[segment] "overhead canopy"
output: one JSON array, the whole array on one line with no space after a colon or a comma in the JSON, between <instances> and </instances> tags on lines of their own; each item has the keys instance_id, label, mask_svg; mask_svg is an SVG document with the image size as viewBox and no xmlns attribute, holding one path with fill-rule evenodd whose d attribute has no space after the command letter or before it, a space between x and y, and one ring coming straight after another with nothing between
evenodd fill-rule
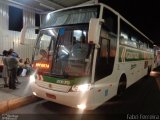
<instances>
[{"instance_id":1,"label":"overhead canopy","mask_svg":"<svg viewBox=\"0 0 160 120\"><path fill-rule=\"evenodd\" d=\"M9 4L13 4L24 8L24 7L30 10L33 9L31 10L35 10L35 11L40 13L47 12L55 10L64 8L73 6L82 4L93 3L97 1L98 0L5 0L4 2L8 3Z\"/></svg>"}]
</instances>

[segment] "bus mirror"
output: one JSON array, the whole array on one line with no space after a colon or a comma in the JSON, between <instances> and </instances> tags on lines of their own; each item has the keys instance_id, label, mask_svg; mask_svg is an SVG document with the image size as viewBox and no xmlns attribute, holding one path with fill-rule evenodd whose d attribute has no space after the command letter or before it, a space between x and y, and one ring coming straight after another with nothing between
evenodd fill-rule
<instances>
[{"instance_id":1,"label":"bus mirror","mask_svg":"<svg viewBox=\"0 0 160 120\"><path fill-rule=\"evenodd\" d=\"M20 44L24 45L25 38L26 30L27 32L27 28L28 27L24 26L21 31L20 36Z\"/></svg>"},{"instance_id":2,"label":"bus mirror","mask_svg":"<svg viewBox=\"0 0 160 120\"><path fill-rule=\"evenodd\" d=\"M20 33L20 44L24 45L25 41L25 36L28 29L35 29L33 30L38 29L40 28L38 27L30 27L26 25L25 24Z\"/></svg>"},{"instance_id":3,"label":"bus mirror","mask_svg":"<svg viewBox=\"0 0 160 120\"><path fill-rule=\"evenodd\" d=\"M105 21L102 19L95 18L91 18L89 25L88 38L88 43L94 44L98 44L98 42L100 31L101 26L99 25L103 22Z\"/></svg>"}]
</instances>

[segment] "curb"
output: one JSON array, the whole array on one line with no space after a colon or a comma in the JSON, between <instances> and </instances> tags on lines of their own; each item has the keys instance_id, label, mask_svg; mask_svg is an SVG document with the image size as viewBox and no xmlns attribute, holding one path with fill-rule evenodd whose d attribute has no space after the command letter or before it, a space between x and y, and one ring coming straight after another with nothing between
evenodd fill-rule
<instances>
[{"instance_id":1,"label":"curb","mask_svg":"<svg viewBox=\"0 0 160 120\"><path fill-rule=\"evenodd\" d=\"M32 103L41 99L33 95L25 97L24 97L22 97L18 98L6 101L2 101L0 104L0 114L4 113L19 107Z\"/></svg>"}]
</instances>

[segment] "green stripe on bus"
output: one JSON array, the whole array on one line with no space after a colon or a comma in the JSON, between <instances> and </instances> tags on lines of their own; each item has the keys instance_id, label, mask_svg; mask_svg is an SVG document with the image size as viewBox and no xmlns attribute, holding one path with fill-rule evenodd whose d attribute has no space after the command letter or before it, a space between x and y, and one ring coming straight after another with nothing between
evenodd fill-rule
<instances>
[{"instance_id":1,"label":"green stripe on bus","mask_svg":"<svg viewBox=\"0 0 160 120\"><path fill-rule=\"evenodd\" d=\"M149 60L154 58L154 54L152 53L150 53L148 52L135 50L124 47L120 47L119 50L119 62L135 61L144 60Z\"/></svg>"},{"instance_id":2,"label":"green stripe on bus","mask_svg":"<svg viewBox=\"0 0 160 120\"><path fill-rule=\"evenodd\" d=\"M66 85L70 86L75 85L86 83L88 82L86 81L90 81L88 79L84 77L82 78L78 77L80 78L68 79L58 78L47 76L43 76L43 80L46 82L54 83L57 84Z\"/></svg>"}]
</instances>

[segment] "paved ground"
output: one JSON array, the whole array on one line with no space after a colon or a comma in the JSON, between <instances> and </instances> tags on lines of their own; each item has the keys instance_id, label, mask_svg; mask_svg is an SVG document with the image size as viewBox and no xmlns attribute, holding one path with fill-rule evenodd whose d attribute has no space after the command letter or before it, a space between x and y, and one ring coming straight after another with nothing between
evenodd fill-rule
<instances>
[{"instance_id":1,"label":"paved ground","mask_svg":"<svg viewBox=\"0 0 160 120\"><path fill-rule=\"evenodd\" d=\"M29 83L29 78L27 77L19 77L19 81L22 83L20 85L19 83L16 87L18 88L14 90L7 88L9 87L5 88L3 86L4 83L3 78L0 78L0 85L1 83L0 88L0 101L4 101L10 99L20 97L28 96L32 95L31 89Z\"/></svg>"},{"instance_id":2,"label":"paved ground","mask_svg":"<svg viewBox=\"0 0 160 120\"><path fill-rule=\"evenodd\" d=\"M0 113L3 113L16 108L35 101L36 100L38 99L36 97L32 95L31 87L30 86L29 77L20 77L18 78L21 83L16 86L17 88L15 90L11 89L7 88L9 87L5 88L4 87L3 88L4 84L3 78L0 78L0 107L1 105L0 109Z\"/></svg>"}]
</instances>

